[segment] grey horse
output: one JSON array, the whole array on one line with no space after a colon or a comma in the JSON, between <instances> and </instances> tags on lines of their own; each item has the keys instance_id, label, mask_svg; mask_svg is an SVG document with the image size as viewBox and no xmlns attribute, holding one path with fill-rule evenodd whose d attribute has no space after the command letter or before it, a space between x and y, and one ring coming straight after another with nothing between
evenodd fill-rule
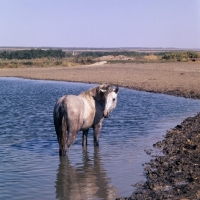
<instances>
[{"instance_id":1,"label":"grey horse","mask_svg":"<svg viewBox=\"0 0 200 200\"><path fill-rule=\"evenodd\" d=\"M83 131L82 140L82 146L85 147L87 146L87 137L89 129L92 127L94 131L93 135L94 139L94 146L99 146L99 140L100 132L104 118L108 118L108 117L112 110L116 107L117 101L117 96L119 89L118 87L113 88L113 85L104 84L99 86L92 88L85 92L83 92L77 96L73 95L67 95L60 98L55 105L54 110L54 124L57 137L59 145L59 155L64 156L68 152L70 147L74 142L79 131Z\"/></svg>"}]
</instances>

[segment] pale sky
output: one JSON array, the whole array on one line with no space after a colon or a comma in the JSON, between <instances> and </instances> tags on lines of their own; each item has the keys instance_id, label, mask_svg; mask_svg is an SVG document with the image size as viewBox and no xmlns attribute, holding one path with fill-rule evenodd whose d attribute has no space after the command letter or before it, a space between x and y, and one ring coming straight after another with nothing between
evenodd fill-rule
<instances>
[{"instance_id":1,"label":"pale sky","mask_svg":"<svg viewBox=\"0 0 200 200\"><path fill-rule=\"evenodd\" d=\"M43 47L97 47L101 48L118 47L157 47L194 48L200 48L200 0L0 0L0 47L5 46Z\"/></svg>"}]
</instances>

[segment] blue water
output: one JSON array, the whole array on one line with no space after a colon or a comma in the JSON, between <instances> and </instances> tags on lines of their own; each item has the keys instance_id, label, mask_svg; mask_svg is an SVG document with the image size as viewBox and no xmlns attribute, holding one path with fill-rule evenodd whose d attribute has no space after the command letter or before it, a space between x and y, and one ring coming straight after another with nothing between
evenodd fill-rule
<instances>
[{"instance_id":1,"label":"blue water","mask_svg":"<svg viewBox=\"0 0 200 200\"><path fill-rule=\"evenodd\" d=\"M166 95L141 92L121 88L118 97L118 105L109 118L104 120L100 138L100 148L93 148L93 142L92 129L89 133L88 149L83 151L81 143L82 135L79 133L75 143L71 148L68 156L60 159L58 155L58 145L53 124L53 107L58 98L66 94L77 94L90 88L96 86L91 84L72 83L52 81L43 81L12 78L0 78L0 199L18 200L35 199L111 199L120 196L130 196L134 189L132 185L137 182L145 180L142 164L150 160L150 156L146 155L144 149L153 149L152 144L162 139L165 132L181 122L184 118L195 115L200 109L200 101L174 97Z\"/></svg>"}]
</instances>

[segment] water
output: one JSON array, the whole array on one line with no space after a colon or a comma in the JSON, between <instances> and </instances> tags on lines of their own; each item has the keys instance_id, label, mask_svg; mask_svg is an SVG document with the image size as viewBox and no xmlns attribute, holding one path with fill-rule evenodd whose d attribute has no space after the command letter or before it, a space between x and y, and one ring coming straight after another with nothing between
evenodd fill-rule
<instances>
[{"instance_id":1,"label":"water","mask_svg":"<svg viewBox=\"0 0 200 200\"><path fill-rule=\"evenodd\" d=\"M128 89L120 88L117 108L114 110L109 119L105 119L101 133L100 140L100 148L93 148L93 142L92 129L89 133L89 138L87 151L82 149L81 142L81 135L79 133L75 143L70 150L69 156L60 159L58 155L58 145L54 129L52 113L54 105L57 99L65 94L78 94L95 85L89 84L71 83L51 81L41 81L12 78L0 78L0 199L21 200L28 199L113 199L118 196L130 196L134 189L132 185L137 182L145 180L142 164L150 160L150 156L146 155L144 149L153 149L152 144L161 139L166 131L178 124L185 118L189 116L193 116L199 111L200 105L200 101L175 97L164 95L133 91Z\"/></svg>"}]
</instances>

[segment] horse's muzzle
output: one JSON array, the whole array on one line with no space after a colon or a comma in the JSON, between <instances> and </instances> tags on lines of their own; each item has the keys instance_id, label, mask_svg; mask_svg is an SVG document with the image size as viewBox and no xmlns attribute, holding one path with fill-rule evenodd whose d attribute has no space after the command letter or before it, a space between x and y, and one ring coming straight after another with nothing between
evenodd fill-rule
<instances>
[{"instance_id":1,"label":"horse's muzzle","mask_svg":"<svg viewBox=\"0 0 200 200\"><path fill-rule=\"evenodd\" d=\"M108 118L109 117L109 113L107 112L103 112L103 116L104 118Z\"/></svg>"}]
</instances>

